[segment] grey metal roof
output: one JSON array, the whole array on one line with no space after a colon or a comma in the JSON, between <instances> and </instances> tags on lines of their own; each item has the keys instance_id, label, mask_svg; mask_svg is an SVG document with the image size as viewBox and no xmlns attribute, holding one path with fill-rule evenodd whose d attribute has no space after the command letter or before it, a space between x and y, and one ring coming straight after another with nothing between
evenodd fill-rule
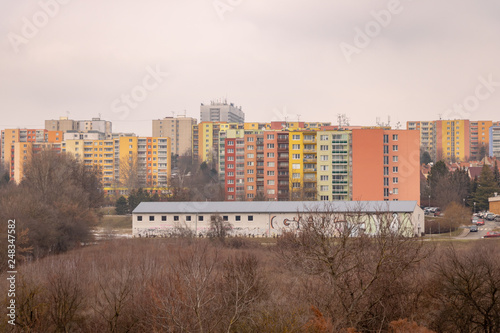
<instances>
[{"instance_id":1,"label":"grey metal roof","mask_svg":"<svg viewBox=\"0 0 500 333\"><path fill-rule=\"evenodd\" d=\"M167 213L192 214L215 213L281 213L319 211L350 212L413 212L417 205L417 201L261 201L255 202L235 201L229 202L141 202L133 211L134 214L154 213Z\"/></svg>"}]
</instances>

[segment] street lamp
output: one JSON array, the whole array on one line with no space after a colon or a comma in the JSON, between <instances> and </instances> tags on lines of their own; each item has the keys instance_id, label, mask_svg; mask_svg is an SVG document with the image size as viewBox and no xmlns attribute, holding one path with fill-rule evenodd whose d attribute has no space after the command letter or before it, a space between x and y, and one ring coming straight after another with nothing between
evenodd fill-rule
<instances>
[{"instance_id":1,"label":"street lamp","mask_svg":"<svg viewBox=\"0 0 500 333\"><path fill-rule=\"evenodd\" d=\"M428 196L429 200L429 206L430 208L430 203L431 195Z\"/></svg>"},{"instance_id":2,"label":"street lamp","mask_svg":"<svg viewBox=\"0 0 500 333\"><path fill-rule=\"evenodd\" d=\"M476 213L476 202L474 202L474 213Z\"/></svg>"}]
</instances>

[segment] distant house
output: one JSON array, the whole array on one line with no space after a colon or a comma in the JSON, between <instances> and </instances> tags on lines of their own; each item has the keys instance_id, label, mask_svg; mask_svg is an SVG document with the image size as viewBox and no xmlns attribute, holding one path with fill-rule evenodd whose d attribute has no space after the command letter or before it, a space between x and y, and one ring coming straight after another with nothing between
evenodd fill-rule
<instances>
[{"instance_id":1,"label":"distant house","mask_svg":"<svg viewBox=\"0 0 500 333\"><path fill-rule=\"evenodd\" d=\"M424 211L418 206L416 201L335 201L331 202L319 201L272 201L250 202L141 202L133 212L133 236L138 237L146 237L167 236L175 234L182 228L187 229L199 235L204 235L210 230L211 221L218 219L232 224L231 235L262 237L273 237L281 234L285 231L299 230L302 223L306 223L313 216L324 216L340 224L356 224L354 235L361 233L376 235L379 231L382 224L407 236L421 235L424 230Z\"/></svg>"},{"instance_id":2,"label":"distant house","mask_svg":"<svg viewBox=\"0 0 500 333\"><path fill-rule=\"evenodd\" d=\"M489 210L490 212L495 214L500 215L500 197L496 192L494 197L492 197L488 198L489 204Z\"/></svg>"}]
</instances>

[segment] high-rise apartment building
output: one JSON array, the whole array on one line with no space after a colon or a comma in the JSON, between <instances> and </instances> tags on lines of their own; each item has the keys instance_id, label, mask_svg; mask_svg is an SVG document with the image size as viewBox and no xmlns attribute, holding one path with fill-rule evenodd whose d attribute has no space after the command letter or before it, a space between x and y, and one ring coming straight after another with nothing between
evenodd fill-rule
<instances>
[{"instance_id":1,"label":"high-rise apartment building","mask_svg":"<svg viewBox=\"0 0 500 333\"><path fill-rule=\"evenodd\" d=\"M494 157L498 159L500 158L500 125L496 125L498 126L494 126L490 127L489 132L489 156Z\"/></svg>"},{"instance_id":2,"label":"high-rise apartment building","mask_svg":"<svg viewBox=\"0 0 500 333\"><path fill-rule=\"evenodd\" d=\"M70 131L87 132L92 131L104 133L106 139L112 138L112 122L100 119L100 117L93 118L90 120L72 120L67 117L60 117L60 120L45 120L45 129L51 131L60 131L65 132Z\"/></svg>"},{"instance_id":3,"label":"high-rise apartment building","mask_svg":"<svg viewBox=\"0 0 500 333\"><path fill-rule=\"evenodd\" d=\"M201 104L200 111L200 122L216 122L239 123L244 123L244 119L245 117L244 113L241 109L241 107L237 107L232 103L228 104L227 101L221 102L217 101L213 101L208 105Z\"/></svg>"},{"instance_id":4,"label":"high-rise apartment building","mask_svg":"<svg viewBox=\"0 0 500 333\"><path fill-rule=\"evenodd\" d=\"M19 151L24 151L24 146L14 147L14 143L35 143L39 144L48 143L61 143L63 140L63 133L60 131L50 131L43 129L6 129L1 131L1 157L0 162L8 165L11 179L16 179L20 180L22 177L22 164L18 164L14 163L14 160L19 158ZM30 150L32 146L25 147ZM37 150L41 145L36 145ZM16 147L21 150L14 150Z\"/></svg>"},{"instance_id":5,"label":"high-rise apartment building","mask_svg":"<svg viewBox=\"0 0 500 333\"><path fill-rule=\"evenodd\" d=\"M167 137L171 138L171 150L173 154L181 156L191 152L193 143L192 134L192 127L197 124L196 119L189 117L179 116L177 117L166 117L162 119L153 120L152 125L152 133L153 137Z\"/></svg>"},{"instance_id":6,"label":"high-rise apartment building","mask_svg":"<svg viewBox=\"0 0 500 333\"><path fill-rule=\"evenodd\" d=\"M430 153L432 160L438 160L443 159L451 161L466 161L470 159L475 160L480 159L481 155L489 153L488 146L490 143L490 128L496 124L492 121L487 120L473 121L465 119L453 120L417 121L407 121L407 129L412 130L416 130L420 132L421 148Z\"/></svg>"}]
</instances>

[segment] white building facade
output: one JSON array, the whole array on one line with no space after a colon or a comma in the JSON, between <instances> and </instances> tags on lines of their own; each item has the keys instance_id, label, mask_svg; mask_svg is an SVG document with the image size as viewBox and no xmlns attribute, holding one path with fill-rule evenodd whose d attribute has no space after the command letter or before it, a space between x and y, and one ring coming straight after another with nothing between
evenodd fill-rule
<instances>
[{"instance_id":1,"label":"white building facade","mask_svg":"<svg viewBox=\"0 0 500 333\"><path fill-rule=\"evenodd\" d=\"M372 235L378 234L382 225L409 237L422 235L424 231L424 211L418 206L416 201L359 201L339 202L291 201L274 201L244 202L142 202L133 212L133 237L161 237L174 235L182 229L187 229L200 236L206 235L210 231L211 222L217 218L231 225L230 234L234 236L273 237L281 235L285 231L298 231L302 223L306 223L316 216L321 217L325 216L340 226L351 225L350 232L354 237L362 233Z\"/></svg>"}]
</instances>

